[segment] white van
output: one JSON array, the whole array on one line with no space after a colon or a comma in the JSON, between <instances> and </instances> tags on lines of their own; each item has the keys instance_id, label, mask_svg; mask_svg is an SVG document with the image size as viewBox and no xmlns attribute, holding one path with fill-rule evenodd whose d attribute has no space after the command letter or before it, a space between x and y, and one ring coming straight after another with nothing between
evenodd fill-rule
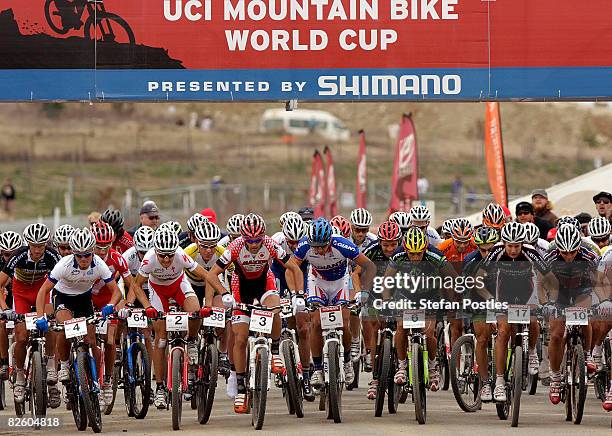
<instances>
[{"instance_id":1,"label":"white van","mask_svg":"<svg viewBox=\"0 0 612 436\"><path fill-rule=\"evenodd\" d=\"M263 133L270 133L274 132L283 133L288 133L294 135L307 135L312 133L316 133L327 139L334 141L346 141L350 139L350 132L338 118L331 114L324 111L300 109L292 111L287 111L283 109L267 109L262 116L260 130Z\"/></svg>"}]
</instances>

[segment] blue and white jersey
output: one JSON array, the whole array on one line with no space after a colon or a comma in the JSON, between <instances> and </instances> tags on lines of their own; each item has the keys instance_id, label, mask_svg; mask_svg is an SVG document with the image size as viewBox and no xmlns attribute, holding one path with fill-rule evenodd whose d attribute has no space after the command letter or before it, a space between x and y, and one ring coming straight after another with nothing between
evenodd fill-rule
<instances>
[{"instance_id":1,"label":"blue and white jersey","mask_svg":"<svg viewBox=\"0 0 612 436\"><path fill-rule=\"evenodd\" d=\"M433 228L432 227L428 227L426 233L426 237L427 235L430 244L437 248L443 241L438 232Z\"/></svg>"},{"instance_id":2,"label":"blue and white jersey","mask_svg":"<svg viewBox=\"0 0 612 436\"><path fill-rule=\"evenodd\" d=\"M359 256L360 252L358 247L352 242L345 238L338 236L332 236L331 243L328 251L323 255L318 255L309 245L306 237L302 238L294 255L298 260L302 261L307 260L311 266L313 274L327 281L335 281L341 279L348 274L348 262Z\"/></svg>"},{"instance_id":3,"label":"blue and white jersey","mask_svg":"<svg viewBox=\"0 0 612 436\"><path fill-rule=\"evenodd\" d=\"M377 242L378 238L375 234L371 232L367 232L366 236L363 242L359 245L355 244L359 249L359 250L363 251L371 245L372 245ZM354 240L351 242L355 243Z\"/></svg>"}]
</instances>

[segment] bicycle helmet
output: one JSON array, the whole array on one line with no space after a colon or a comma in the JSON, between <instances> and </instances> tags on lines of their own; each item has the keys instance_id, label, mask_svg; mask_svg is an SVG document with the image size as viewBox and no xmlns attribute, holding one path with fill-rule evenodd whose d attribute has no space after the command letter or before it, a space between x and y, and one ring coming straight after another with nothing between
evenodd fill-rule
<instances>
[{"instance_id":1,"label":"bicycle helmet","mask_svg":"<svg viewBox=\"0 0 612 436\"><path fill-rule=\"evenodd\" d=\"M218 226L214 223L207 221L195 229L195 237L198 242L218 242L221 238L221 232Z\"/></svg>"},{"instance_id":2,"label":"bicycle helmet","mask_svg":"<svg viewBox=\"0 0 612 436\"><path fill-rule=\"evenodd\" d=\"M264 219L260 216L254 213L250 213L244 217L243 221L241 225L240 232L244 239L254 239L259 238L264 236L266 231L266 227Z\"/></svg>"},{"instance_id":3,"label":"bicycle helmet","mask_svg":"<svg viewBox=\"0 0 612 436\"><path fill-rule=\"evenodd\" d=\"M164 223L163 223L158 227L160 228L164 228L168 229L172 231L177 235L178 235L183 232L182 231L182 227L179 222L175 221L168 221Z\"/></svg>"},{"instance_id":4,"label":"bicycle helmet","mask_svg":"<svg viewBox=\"0 0 612 436\"><path fill-rule=\"evenodd\" d=\"M137 251L142 252L146 252L153 248L154 244L154 240L155 230L148 226L140 226L136 231L133 238L134 244Z\"/></svg>"},{"instance_id":5,"label":"bicycle helmet","mask_svg":"<svg viewBox=\"0 0 612 436\"><path fill-rule=\"evenodd\" d=\"M332 235L335 236L343 237L342 233L341 232L337 227L333 226L332 227Z\"/></svg>"},{"instance_id":6,"label":"bicycle helmet","mask_svg":"<svg viewBox=\"0 0 612 436\"><path fill-rule=\"evenodd\" d=\"M154 247L156 252L163 254L174 254L179 246L179 241L177 233L170 229L171 228L165 227L167 228L161 228L155 231L154 240Z\"/></svg>"},{"instance_id":7,"label":"bicycle helmet","mask_svg":"<svg viewBox=\"0 0 612 436\"><path fill-rule=\"evenodd\" d=\"M482 221L483 225L494 228L499 229L503 227L505 223L505 214L502 206L496 203L489 203L485 208L482 213Z\"/></svg>"},{"instance_id":8,"label":"bicycle helmet","mask_svg":"<svg viewBox=\"0 0 612 436\"><path fill-rule=\"evenodd\" d=\"M194 233L199 226L206 222L208 222L208 218L207 218L203 215L200 213L194 213L187 221L187 227L190 232Z\"/></svg>"},{"instance_id":9,"label":"bicycle helmet","mask_svg":"<svg viewBox=\"0 0 612 436\"><path fill-rule=\"evenodd\" d=\"M498 242L500 238L497 230L491 227L481 226L476 229L474 233L474 241L476 245L490 244L494 244Z\"/></svg>"},{"instance_id":10,"label":"bicycle helmet","mask_svg":"<svg viewBox=\"0 0 612 436\"><path fill-rule=\"evenodd\" d=\"M569 224L573 226L579 230L580 232L581 228L580 223L575 217L569 216L563 216L558 219L558 220L555 227L559 227L565 224Z\"/></svg>"},{"instance_id":11,"label":"bicycle helmet","mask_svg":"<svg viewBox=\"0 0 612 436\"><path fill-rule=\"evenodd\" d=\"M328 221L323 218L318 218L311 223L309 227L307 236L309 245L315 247L322 247L326 246L330 243L333 232L333 227Z\"/></svg>"},{"instance_id":12,"label":"bicycle helmet","mask_svg":"<svg viewBox=\"0 0 612 436\"><path fill-rule=\"evenodd\" d=\"M428 239L421 229L416 227L409 228L404 237L404 248L407 252L412 253L418 253L422 252L427 248L428 244Z\"/></svg>"},{"instance_id":13,"label":"bicycle helmet","mask_svg":"<svg viewBox=\"0 0 612 436\"><path fill-rule=\"evenodd\" d=\"M226 228L228 232L231 236L239 236L241 232L240 231L241 225L244 218L244 214L234 214L228 219L227 223Z\"/></svg>"},{"instance_id":14,"label":"bicycle helmet","mask_svg":"<svg viewBox=\"0 0 612 436\"><path fill-rule=\"evenodd\" d=\"M354 226L359 227L366 228L371 226L372 222L372 218L371 213L367 210L363 208L357 208L352 211L350 215L350 221Z\"/></svg>"},{"instance_id":15,"label":"bicycle helmet","mask_svg":"<svg viewBox=\"0 0 612 436\"><path fill-rule=\"evenodd\" d=\"M295 216L291 215L286 219L282 227L282 231L287 241L299 241L306 235L306 231L304 223L301 217L297 213Z\"/></svg>"},{"instance_id":16,"label":"bicycle helmet","mask_svg":"<svg viewBox=\"0 0 612 436\"><path fill-rule=\"evenodd\" d=\"M453 240L460 242L465 242L470 240L473 234L473 227L469 220L465 218L458 218L453 221L451 236Z\"/></svg>"},{"instance_id":17,"label":"bicycle helmet","mask_svg":"<svg viewBox=\"0 0 612 436\"><path fill-rule=\"evenodd\" d=\"M81 229L75 229L71 236L70 241L70 246L74 254L75 253L88 253L92 252L94 247L96 243L94 236L88 228L85 227Z\"/></svg>"},{"instance_id":18,"label":"bicycle helmet","mask_svg":"<svg viewBox=\"0 0 612 436\"><path fill-rule=\"evenodd\" d=\"M400 228L397 223L389 220L382 223L379 227L377 232L377 236L379 240L384 241L396 241L401 237L401 233Z\"/></svg>"},{"instance_id":19,"label":"bicycle helmet","mask_svg":"<svg viewBox=\"0 0 612 436\"><path fill-rule=\"evenodd\" d=\"M298 210L298 213L302 218L304 222L311 222L314 218L314 209L310 207L303 207Z\"/></svg>"},{"instance_id":20,"label":"bicycle helmet","mask_svg":"<svg viewBox=\"0 0 612 436\"><path fill-rule=\"evenodd\" d=\"M411 208L409 214L412 222L419 221L424 221L429 223L431 219L431 214L427 207L420 205Z\"/></svg>"},{"instance_id":21,"label":"bicycle helmet","mask_svg":"<svg viewBox=\"0 0 612 436\"><path fill-rule=\"evenodd\" d=\"M23 239L29 244L39 245L40 244L46 244L50 238L50 232L48 228L45 224L41 223L33 223L26 227L23 233Z\"/></svg>"},{"instance_id":22,"label":"bicycle helmet","mask_svg":"<svg viewBox=\"0 0 612 436\"><path fill-rule=\"evenodd\" d=\"M588 229L590 236L596 238L604 238L610 235L611 231L612 231L610 221L606 218L602 216L599 216L594 218L589 222Z\"/></svg>"},{"instance_id":23,"label":"bicycle helmet","mask_svg":"<svg viewBox=\"0 0 612 436\"><path fill-rule=\"evenodd\" d=\"M56 229L53 236L53 241L56 246L64 244L70 245L70 238L75 229L72 225L68 224L64 224Z\"/></svg>"},{"instance_id":24,"label":"bicycle helmet","mask_svg":"<svg viewBox=\"0 0 612 436\"><path fill-rule=\"evenodd\" d=\"M455 220L453 219L448 219L443 222L441 231L442 235L441 236L445 239L449 239L452 235L452 227Z\"/></svg>"},{"instance_id":25,"label":"bicycle helmet","mask_svg":"<svg viewBox=\"0 0 612 436\"><path fill-rule=\"evenodd\" d=\"M539 238L540 233L539 229L534 223L530 222L527 222L523 224L525 228L526 233L525 238L525 242L529 244L534 246L536 245Z\"/></svg>"},{"instance_id":26,"label":"bicycle helmet","mask_svg":"<svg viewBox=\"0 0 612 436\"><path fill-rule=\"evenodd\" d=\"M111 226L116 234L124 225L124 219L120 210L116 209L108 208L103 213L100 219Z\"/></svg>"},{"instance_id":27,"label":"bicycle helmet","mask_svg":"<svg viewBox=\"0 0 612 436\"><path fill-rule=\"evenodd\" d=\"M340 231L339 235L345 238L350 238L352 232L351 225L350 221L344 217L340 215L336 215L330 220L330 224L334 227Z\"/></svg>"},{"instance_id":28,"label":"bicycle helmet","mask_svg":"<svg viewBox=\"0 0 612 436\"><path fill-rule=\"evenodd\" d=\"M303 218L296 212L292 211L289 211L282 214L279 219L279 223L281 228L283 227L288 218L293 217L293 218L298 217L301 219Z\"/></svg>"},{"instance_id":29,"label":"bicycle helmet","mask_svg":"<svg viewBox=\"0 0 612 436\"><path fill-rule=\"evenodd\" d=\"M565 252L569 252L574 251L580 248L581 242L581 233L577 228L570 224L563 224L557 228L557 232L555 236L555 240L556 248L560 251Z\"/></svg>"},{"instance_id":30,"label":"bicycle helmet","mask_svg":"<svg viewBox=\"0 0 612 436\"><path fill-rule=\"evenodd\" d=\"M4 251L11 252L19 248L23 245L22 237L19 233L12 231L7 231L0 234L0 250Z\"/></svg>"},{"instance_id":31,"label":"bicycle helmet","mask_svg":"<svg viewBox=\"0 0 612 436\"><path fill-rule=\"evenodd\" d=\"M396 211L389 216L389 221L394 222L397 224L402 232L405 232L411 225L410 215L406 212L402 211Z\"/></svg>"},{"instance_id":32,"label":"bicycle helmet","mask_svg":"<svg viewBox=\"0 0 612 436\"><path fill-rule=\"evenodd\" d=\"M518 222L510 222L504 226L501 230L501 240L505 243L521 243L525 242L526 231L524 226Z\"/></svg>"},{"instance_id":33,"label":"bicycle helmet","mask_svg":"<svg viewBox=\"0 0 612 436\"><path fill-rule=\"evenodd\" d=\"M113 230L110 225L103 221L99 221L91 225L91 231L95 239L97 245L107 245L112 243L115 235Z\"/></svg>"}]
</instances>

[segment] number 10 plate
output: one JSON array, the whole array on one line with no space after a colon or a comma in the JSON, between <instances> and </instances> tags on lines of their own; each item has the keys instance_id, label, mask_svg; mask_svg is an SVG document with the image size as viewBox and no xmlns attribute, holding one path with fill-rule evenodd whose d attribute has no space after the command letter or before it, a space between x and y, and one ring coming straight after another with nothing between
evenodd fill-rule
<instances>
[{"instance_id":1,"label":"number 10 plate","mask_svg":"<svg viewBox=\"0 0 612 436\"><path fill-rule=\"evenodd\" d=\"M586 308L580 307L569 307L565 309L566 325L588 325L588 313Z\"/></svg>"}]
</instances>

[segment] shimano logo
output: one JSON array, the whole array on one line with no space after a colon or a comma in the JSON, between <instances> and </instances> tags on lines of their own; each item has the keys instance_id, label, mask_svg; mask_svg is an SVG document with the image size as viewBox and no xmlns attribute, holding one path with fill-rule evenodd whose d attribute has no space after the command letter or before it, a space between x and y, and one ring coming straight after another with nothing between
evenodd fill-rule
<instances>
[{"instance_id":1,"label":"shimano logo","mask_svg":"<svg viewBox=\"0 0 612 436\"><path fill-rule=\"evenodd\" d=\"M425 74L423 75L374 75L352 76L319 76L318 81L319 90L317 95L324 96L398 96L457 95L461 93L461 75L443 75Z\"/></svg>"}]
</instances>

